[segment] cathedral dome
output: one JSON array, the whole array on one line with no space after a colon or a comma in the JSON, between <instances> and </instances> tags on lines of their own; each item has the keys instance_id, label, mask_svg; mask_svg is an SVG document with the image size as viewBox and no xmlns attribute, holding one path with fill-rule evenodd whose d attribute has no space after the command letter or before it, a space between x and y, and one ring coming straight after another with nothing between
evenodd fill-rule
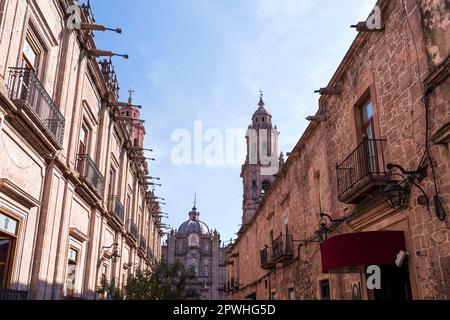
<instances>
[{"instance_id":1,"label":"cathedral dome","mask_svg":"<svg viewBox=\"0 0 450 320\"><path fill-rule=\"evenodd\" d=\"M178 231L178 235L182 237L185 237L191 234L191 233L195 233L199 235L206 235L210 234L210 232L209 228L206 224L199 220L199 216L200 214L195 207L194 207L190 213L189 214L189 220L185 222L179 227Z\"/></svg>"},{"instance_id":2,"label":"cathedral dome","mask_svg":"<svg viewBox=\"0 0 450 320\"><path fill-rule=\"evenodd\" d=\"M259 106L258 110L254 113L253 118L257 117L261 117L265 116L270 118L273 116L266 110L264 101L263 100L262 96L261 95L260 101L258 105Z\"/></svg>"},{"instance_id":3,"label":"cathedral dome","mask_svg":"<svg viewBox=\"0 0 450 320\"><path fill-rule=\"evenodd\" d=\"M266 110L265 105L262 94L261 95L260 100L258 105L259 107L253 115L252 120L252 129L271 129L272 127L272 115Z\"/></svg>"}]
</instances>

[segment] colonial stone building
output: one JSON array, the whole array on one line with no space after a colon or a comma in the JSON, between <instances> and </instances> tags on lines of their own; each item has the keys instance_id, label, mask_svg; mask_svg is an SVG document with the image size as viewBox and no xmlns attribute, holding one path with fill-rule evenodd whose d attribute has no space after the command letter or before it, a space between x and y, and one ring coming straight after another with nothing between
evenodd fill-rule
<instances>
[{"instance_id":1,"label":"colonial stone building","mask_svg":"<svg viewBox=\"0 0 450 320\"><path fill-rule=\"evenodd\" d=\"M119 99L119 88L111 57L114 53L97 49L92 32L105 28L96 24L90 6L77 7L74 0L43 1L0 0L0 299L22 299L103 298L97 292L102 279L116 282L121 287L137 268L147 268L151 262L160 259L160 244L162 233L157 198L149 188L149 171L143 150L145 130L138 109L131 100L122 103Z\"/></svg>"},{"instance_id":2,"label":"colonial stone building","mask_svg":"<svg viewBox=\"0 0 450 320\"><path fill-rule=\"evenodd\" d=\"M217 231L213 231L209 229L208 225L200 220L200 214L195 206L189 213L189 219L180 226L178 230L173 231L169 233L166 244L162 249L162 259L171 264L180 261L187 268L193 268L196 274L196 278L189 283L188 288L194 289L197 293L200 300L225 300L225 265L224 261L226 248L221 247L220 236Z\"/></svg>"},{"instance_id":3,"label":"colonial stone building","mask_svg":"<svg viewBox=\"0 0 450 320\"><path fill-rule=\"evenodd\" d=\"M230 299L409 299L450 299L450 228L448 215L450 211L450 65L448 36L450 32L448 5L443 1L435 0L378 1L379 5L383 23L376 29L368 28L366 23L357 24L358 35L327 86L320 90L319 110L291 153L272 184L270 190L264 194L251 220L239 230L239 237L227 252L227 294ZM381 289L373 290L366 284L372 272L369 266L378 266L381 272Z\"/></svg>"}]
</instances>

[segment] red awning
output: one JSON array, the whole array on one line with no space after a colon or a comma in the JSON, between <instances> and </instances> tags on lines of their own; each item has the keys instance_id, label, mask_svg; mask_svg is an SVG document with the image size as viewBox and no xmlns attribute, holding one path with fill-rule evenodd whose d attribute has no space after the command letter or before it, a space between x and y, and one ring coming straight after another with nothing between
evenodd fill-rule
<instances>
[{"instance_id":1,"label":"red awning","mask_svg":"<svg viewBox=\"0 0 450 320\"><path fill-rule=\"evenodd\" d=\"M343 272L344 270L353 269L359 266L376 265L394 265L399 251L406 251L405 246L405 238L403 232L391 231L381 231L379 232L370 232L354 233L336 236L328 240L321 244L322 268L324 273L335 272Z\"/></svg>"}]
</instances>

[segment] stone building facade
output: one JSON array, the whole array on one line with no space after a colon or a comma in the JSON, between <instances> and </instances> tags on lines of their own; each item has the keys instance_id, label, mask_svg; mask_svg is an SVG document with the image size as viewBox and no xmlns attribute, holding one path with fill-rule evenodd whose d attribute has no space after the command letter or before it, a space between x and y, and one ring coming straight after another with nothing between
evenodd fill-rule
<instances>
[{"instance_id":1,"label":"stone building facade","mask_svg":"<svg viewBox=\"0 0 450 320\"><path fill-rule=\"evenodd\" d=\"M195 290L200 300L225 300L225 261L224 263L226 248L221 246L221 240L218 232L210 230L207 224L200 220L200 214L195 206L189 213L189 219L180 226L178 230L175 230L169 233L166 244L162 248L162 259L171 265L177 261L182 262L186 269L193 268L197 277L189 282L188 288Z\"/></svg>"},{"instance_id":2,"label":"stone building facade","mask_svg":"<svg viewBox=\"0 0 450 320\"><path fill-rule=\"evenodd\" d=\"M0 0L0 299L54 299L73 298L90 299L103 298L97 291L102 279L113 280L120 286L126 283L128 277L138 268L147 268L152 262L159 259L162 234L159 205L153 192L149 190L149 172L143 149L145 131L137 108L131 102L119 103L119 88L114 66L109 58L113 53L97 50L93 35L96 25L90 6L70 7L77 4L74 0L43 1ZM81 23L74 27L66 19L80 17Z\"/></svg>"},{"instance_id":3,"label":"stone building facade","mask_svg":"<svg viewBox=\"0 0 450 320\"><path fill-rule=\"evenodd\" d=\"M372 30L359 26L357 37L327 86L320 91L319 110L289 156L250 222L240 229L238 238L226 254L228 299L333 299L340 300L363 299L450 299L450 146L450 102L449 57L450 11L445 1L433 0L380 1L379 5L384 23L381 30ZM381 270L381 290L371 290L367 282ZM378 266L374 273L368 266Z\"/></svg>"}]
</instances>

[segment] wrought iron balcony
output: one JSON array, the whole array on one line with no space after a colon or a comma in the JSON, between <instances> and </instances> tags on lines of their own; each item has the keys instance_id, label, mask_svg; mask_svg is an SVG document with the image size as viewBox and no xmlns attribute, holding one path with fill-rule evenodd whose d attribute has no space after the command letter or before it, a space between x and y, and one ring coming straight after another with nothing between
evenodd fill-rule
<instances>
[{"instance_id":1,"label":"wrought iron balcony","mask_svg":"<svg viewBox=\"0 0 450 320\"><path fill-rule=\"evenodd\" d=\"M105 181L103 176L93 160L91 159L89 155L85 154L77 155L77 170L80 174L81 178L85 180L96 192L100 197L103 197Z\"/></svg>"},{"instance_id":2,"label":"wrought iron balcony","mask_svg":"<svg viewBox=\"0 0 450 320\"><path fill-rule=\"evenodd\" d=\"M357 204L361 202L363 198L374 191L374 189L380 189L380 187L387 184L386 173L384 170L385 166L383 147L385 140L371 139L365 139L337 168L338 199L343 203L352 204Z\"/></svg>"},{"instance_id":3,"label":"wrought iron balcony","mask_svg":"<svg viewBox=\"0 0 450 320\"><path fill-rule=\"evenodd\" d=\"M28 300L28 293L27 291L23 291L8 289L0 289L0 300L5 301L21 301Z\"/></svg>"},{"instance_id":4,"label":"wrought iron balcony","mask_svg":"<svg viewBox=\"0 0 450 320\"><path fill-rule=\"evenodd\" d=\"M272 270L275 265L275 263L273 263L271 249L267 247L266 249L260 250L260 265L262 269L267 270Z\"/></svg>"},{"instance_id":5,"label":"wrought iron balcony","mask_svg":"<svg viewBox=\"0 0 450 320\"><path fill-rule=\"evenodd\" d=\"M8 87L10 99L17 105L22 107L30 113L32 119L38 121L45 131L46 130L59 146L61 149L63 144L65 124L65 119L53 100L37 77L33 70L26 68L10 68L9 71L10 74L8 82Z\"/></svg>"},{"instance_id":6,"label":"wrought iron balcony","mask_svg":"<svg viewBox=\"0 0 450 320\"><path fill-rule=\"evenodd\" d=\"M144 250L145 252L147 249L147 242L144 236L141 236L140 239L140 248Z\"/></svg>"},{"instance_id":7,"label":"wrought iron balcony","mask_svg":"<svg viewBox=\"0 0 450 320\"><path fill-rule=\"evenodd\" d=\"M134 240L137 240L138 229L136 223L132 222L131 221L130 228L130 234Z\"/></svg>"},{"instance_id":8,"label":"wrought iron balcony","mask_svg":"<svg viewBox=\"0 0 450 320\"><path fill-rule=\"evenodd\" d=\"M281 262L287 260L289 260L293 258L293 247L292 236L290 235L281 235L281 236L274 240L272 244L272 260L274 263Z\"/></svg>"},{"instance_id":9,"label":"wrought iron balcony","mask_svg":"<svg viewBox=\"0 0 450 320\"><path fill-rule=\"evenodd\" d=\"M124 208L121 202L117 196L111 196L109 197L109 201L108 208L110 213L123 225L124 223Z\"/></svg>"}]
</instances>

